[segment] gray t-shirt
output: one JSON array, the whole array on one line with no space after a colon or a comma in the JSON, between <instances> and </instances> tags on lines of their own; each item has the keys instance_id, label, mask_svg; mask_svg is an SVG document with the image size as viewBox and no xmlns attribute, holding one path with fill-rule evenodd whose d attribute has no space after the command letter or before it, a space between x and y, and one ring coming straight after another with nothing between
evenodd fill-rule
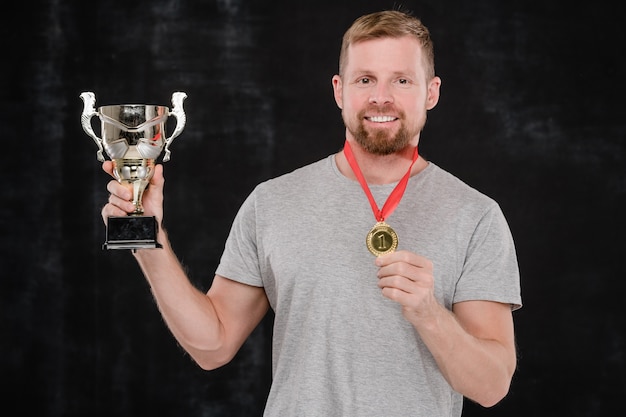
<instances>
[{"instance_id":1,"label":"gray t-shirt","mask_svg":"<svg viewBox=\"0 0 626 417\"><path fill-rule=\"evenodd\" d=\"M385 298L377 286L375 258L367 249L365 237L376 222L370 205L360 183L342 176L332 156L258 185L242 206L233 224L217 273L232 280L264 288L275 314L272 357L273 381L264 416L386 416L460 416L463 398L445 381L432 356L411 324L402 317L400 305ZM511 304L514 309L521 307L518 266L513 241L506 221L497 203L469 186L430 162L423 171L411 178L399 206L385 221L398 233L398 250L408 250L429 258L434 264L435 293L438 300L449 309L457 302L469 300L488 300ZM380 208L396 184L369 186Z\"/></svg>"}]
</instances>

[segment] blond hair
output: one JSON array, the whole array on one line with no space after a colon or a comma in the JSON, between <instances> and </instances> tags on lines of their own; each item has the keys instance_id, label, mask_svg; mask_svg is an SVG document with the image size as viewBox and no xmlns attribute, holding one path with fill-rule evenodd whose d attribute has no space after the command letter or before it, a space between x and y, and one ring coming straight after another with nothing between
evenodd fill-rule
<instances>
[{"instance_id":1,"label":"blond hair","mask_svg":"<svg viewBox=\"0 0 626 417\"><path fill-rule=\"evenodd\" d=\"M377 12L362 16L355 20L351 26L344 34L342 44L339 60L339 74L342 75L347 64L347 51L349 46L363 41L387 37L396 38L402 37L407 35L414 36L419 42L422 47L423 57L423 62L427 79L430 80L435 76L434 63L434 48L429 31L425 25L417 18L406 12L393 10Z\"/></svg>"}]
</instances>

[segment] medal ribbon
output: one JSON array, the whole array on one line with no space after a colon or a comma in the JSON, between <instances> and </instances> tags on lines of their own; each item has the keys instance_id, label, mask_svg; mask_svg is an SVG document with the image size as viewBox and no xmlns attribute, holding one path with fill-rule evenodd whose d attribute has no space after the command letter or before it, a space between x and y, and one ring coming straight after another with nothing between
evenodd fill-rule
<instances>
[{"instance_id":1,"label":"medal ribbon","mask_svg":"<svg viewBox=\"0 0 626 417\"><path fill-rule=\"evenodd\" d=\"M398 183L389 196L384 204L382 209L379 209L366 181L352 152L349 142L346 139L344 149L344 153L349 164L367 196L377 221L382 222L393 212L398 205L406 189L411 172L412 167L418 158L418 148L416 147L413 154L412 161L406 173Z\"/></svg>"}]
</instances>

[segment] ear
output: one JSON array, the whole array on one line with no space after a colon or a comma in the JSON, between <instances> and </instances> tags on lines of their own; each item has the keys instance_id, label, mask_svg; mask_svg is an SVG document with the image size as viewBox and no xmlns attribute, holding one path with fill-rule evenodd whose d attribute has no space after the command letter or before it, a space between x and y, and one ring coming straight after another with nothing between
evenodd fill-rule
<instances>
[{"instance_id":1,"label":"ear","mask_svg":"<svg viewBox=\"0 0 626 417\"><path fill-rule=\"evenodd\" d=\"M340 76L335 74L332 78L332 84L333 88L334 96L337 106L341 109L343 109L342 85L342 81Z\"/></svg>"},{"instance_id":2,"label":"ear","mask_svg":"<svg viewBox=\"0 0 626 417\"><path fill-rule=\"evenodd\" d=\"M426 102L426 106L427 110L430 110L436 106L438 102L440 95L440 87L442 82L439 76L434 76L428 84L428 93Z\"/></svg>"}]
</instances>

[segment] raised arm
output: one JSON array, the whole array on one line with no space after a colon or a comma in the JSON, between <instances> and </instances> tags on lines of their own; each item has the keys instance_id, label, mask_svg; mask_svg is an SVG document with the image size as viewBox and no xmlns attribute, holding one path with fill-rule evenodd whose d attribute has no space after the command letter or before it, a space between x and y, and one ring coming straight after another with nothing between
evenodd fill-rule
<instances>
[{"instance_id":1,"label":"raised arm","mask_svg":"<svg viewBox=\"0 0 626 417\"><path fill-rule=\"evenodd\" d=\"M162 249L138 249L134 254L150 286L160 311L171 332L180 344L203 369L213 369L223 365L232 359L243 343L268 310L269 304L263 289L239 283L216 275L212 285L206 294L195 287L189 280L171 247L165 230L159 226L158 241L164 245ZM109 202L102 208L102 217L106 223L108 216L121 216L133 210L132 192L113 179L106 187L110 193ZM154 175L148 188L143 197L143 204L146 215L155 215L158 223L162 225L163 211L163 193L164 179L161 165L157 165ZM103 163L103 169L111 175L111 162L107 161Z\"/></svg>"}]
</instances>

